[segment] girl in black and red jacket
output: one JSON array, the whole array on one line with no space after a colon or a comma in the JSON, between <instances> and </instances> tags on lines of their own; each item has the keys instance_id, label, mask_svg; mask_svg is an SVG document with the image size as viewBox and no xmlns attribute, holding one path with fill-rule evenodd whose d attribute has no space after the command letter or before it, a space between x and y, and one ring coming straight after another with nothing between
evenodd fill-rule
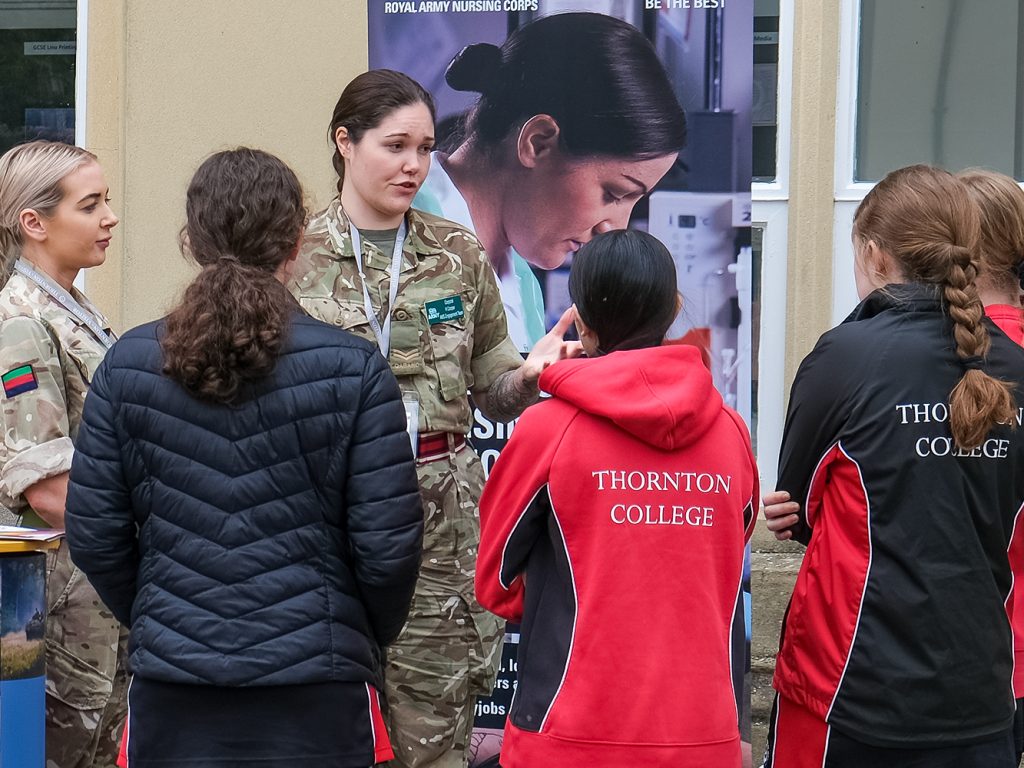
<instances>
[{"instance_id":1,"label":"girl in black and red jacket","mask_svg":"<svg viewBox=\"0 0 1024 768\"><path fill-rule=\"evenodd\" d=\"M981 215L981 238L979 252L979 268L976 284L988 318L1004 333L1019 345L1024 345L1024 319L1020 298L1024 285L1024 192L1015 180L1004 174L982 169L969 169L958 174L958 178L965 184ZM1009 551L1014 580L1014 588L1009 603L1014 642L1013 688L1017 706L1014 727L1014 739L1018 762L1024 751L1024 587L1024 531L1017 530Z\"/></svg>"},{"instance_id":2,"label":"girl in black and red jacket","mask_svg":"<svg viewBox=\"0 0 1024 768\"><path fill-rule=\"evenodd\" d=\"M1006 606L1013 585L1008 553L1024 500L1024 434L1018 429L1024 350L983 321L983 307L975 285L980 228L978 211L963 184L946 172L922 165L893 171L868 194L856 212L853 229L857 287L863 301L844 323L824 335L802 364L793 385L780 460L779 489L788 493L765 498L768 527L780 538L793 537L808 546L785 620L774 680L776 691L766 768L906 768L995 768L1015 766L1011 727L1014 713L1012 641Z\"/></svg>"},{"instance_id":3,"label":"girl in black and red jacket","mask_svg":"<svg viewBox=\"0 0 1024 768\"><path fill-rule=\"evenodd\" d=\"M746 428L738 415L723 404L696 346L660 346L678 308L674 265L666 248L644 232L620 231L595 237L576 254L568 282L587 359L556 363L542 374L541 386L552 397L526 411L491 473L481 500L481 542L475 586L481 605L522 626L518 686L506 727L500 763L506 768L557 766L676 768L739 768L741 751L730 665L731 624L740 591L743 554L758 494L757 473Z\"/></svg>"}]
</instances>

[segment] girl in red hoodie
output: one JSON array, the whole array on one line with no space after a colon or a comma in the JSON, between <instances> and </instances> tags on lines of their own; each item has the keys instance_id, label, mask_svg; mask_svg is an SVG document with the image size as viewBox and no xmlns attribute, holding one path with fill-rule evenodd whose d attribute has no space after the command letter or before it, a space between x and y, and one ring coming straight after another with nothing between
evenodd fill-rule
<instances>
[{"instance_id":1,"label":"girl in red hoodie","mask_svg":"<svg viewBox=\"0 0 1024 768\"><path fill-rule=\"evenodd\" d=\"M653 237L638 231L617 231L595 237L575 255L568 285L587 359L559 362L542 373L541 386L552 397L526 411L491 473L481 500L481 541L475 588L481 606L522 625L518 685L506 726L501 761L504 768L559 766L674 768L736 768L742 759L730 667L731 622L739 596L743 555L758 498L757 473L747 431L740 417L723 403L695 346L660 346L679 308L674 263L666 248Z\"/></svg>"},{"instance_id":2,"label":"girl in red hoodie","mask_svg":"<svg viewBox=\"0 0 1024 768\"><path fill-rule=\"evenodd\" d=\"M1021 293L1024 288L1024 192L1015 180L1004 174L982 169L969 169L958 174L981 213L981 238L979 252L979 270L976 281L979 297L985 306L985 313L994 324L1017 344L1024 345L1024 318L1021 306ZM1011 544L1011 565L1014 570L1014 588L1008 602L1014 641L1013 687L1016 704L1014 739L1018 763L1024 751L1024 587L1024 532L1018 530Z\"/></svg>"}]
</instances>

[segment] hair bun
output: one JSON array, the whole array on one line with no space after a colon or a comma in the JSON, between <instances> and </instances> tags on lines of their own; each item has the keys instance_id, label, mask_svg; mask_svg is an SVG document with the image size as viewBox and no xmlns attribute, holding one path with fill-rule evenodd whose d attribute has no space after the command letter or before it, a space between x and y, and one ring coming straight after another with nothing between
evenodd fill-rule
<instances>
[{"instance_id":1,"label":"hair bun","mask_svg":"<svg viewBox=\"0 0 1024 768\"><path fill-rule=\"evenodd\" d=\"M497 84L502 62L500 49L491 43L477 43L465 47L454 57L445 72L445 80L450 87L458 91L478 92L482 94L492 91Z\"/></svg>"}]
</instances>

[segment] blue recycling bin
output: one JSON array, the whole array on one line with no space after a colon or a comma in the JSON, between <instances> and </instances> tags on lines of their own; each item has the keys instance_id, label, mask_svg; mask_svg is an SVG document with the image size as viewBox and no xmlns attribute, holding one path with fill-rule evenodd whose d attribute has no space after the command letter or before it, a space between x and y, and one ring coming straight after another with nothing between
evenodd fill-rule
<instances>
[{"instance_id":1,"label":"blue recycling bin","mask_svg":"<svg viewBox=\"0 0 1024 768\"><path fill-rule=\"evenodd\" d=\"M57 547L57 542L0 541L0 768L45 768L45 643L46 609L46 557L43 550Z\"/></svg>"}]
</instances>

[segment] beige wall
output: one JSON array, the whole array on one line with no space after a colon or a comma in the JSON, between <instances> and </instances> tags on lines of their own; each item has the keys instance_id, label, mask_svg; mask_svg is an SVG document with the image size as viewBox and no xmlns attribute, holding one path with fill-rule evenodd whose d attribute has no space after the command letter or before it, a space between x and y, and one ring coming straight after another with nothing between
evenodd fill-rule
<instances>
[{"instance_id":1,"label":"beige wall","mask_svg":"<svg viewBox=\"0 0 1024 768\"><path fill-rule=\"evenodd\" d=\"M119 331L155 318L167 311L193 272L178 251L177 236L184 219L184 191L195 167L211 152L239 145L253 145L277 154L294 168L306 189L310 207L323 207L332 196L334 177L326 135L331 111L344 84L367 67L366 0L178 0L171 2L124 0L90 0L86 145L100 156L110 183L114 205L122 218L105 266L86 275L87 290Z\"/></svg>"},{"instance_id":2,"label":"beige wall","mask_svg":"<svg viewBox=\"0 0 1024 768\"><path fill-rule=\"evenodd\" d=\"M788 138L791 156L787 269L786 392L802 358L811 350L819 335L831 325L837 79L839 66L840 0L795 0L791 134ZM752 586L753 600L751 705L753 732L753 755L762 756L774 692L771 686L781 623L802 559L803 547L790 542L780 544L759 523L752 544ZM768 402L764 408L779 407Z\"/></svg>"},{"instance_id":3,"label":"beige wall","mask_svg":"<svg viewBox=\"0 0 1024 768\"><path fill-rule=\"evenodd\" d=\"M791 183L789 212L786 350L786 372L787 390L801 360L810 352L820 335L831 326L832 292L836 106L839 64L840 0L796 0L794 21L793 94L790 143Z\"/></svg>"}]
</instances>

